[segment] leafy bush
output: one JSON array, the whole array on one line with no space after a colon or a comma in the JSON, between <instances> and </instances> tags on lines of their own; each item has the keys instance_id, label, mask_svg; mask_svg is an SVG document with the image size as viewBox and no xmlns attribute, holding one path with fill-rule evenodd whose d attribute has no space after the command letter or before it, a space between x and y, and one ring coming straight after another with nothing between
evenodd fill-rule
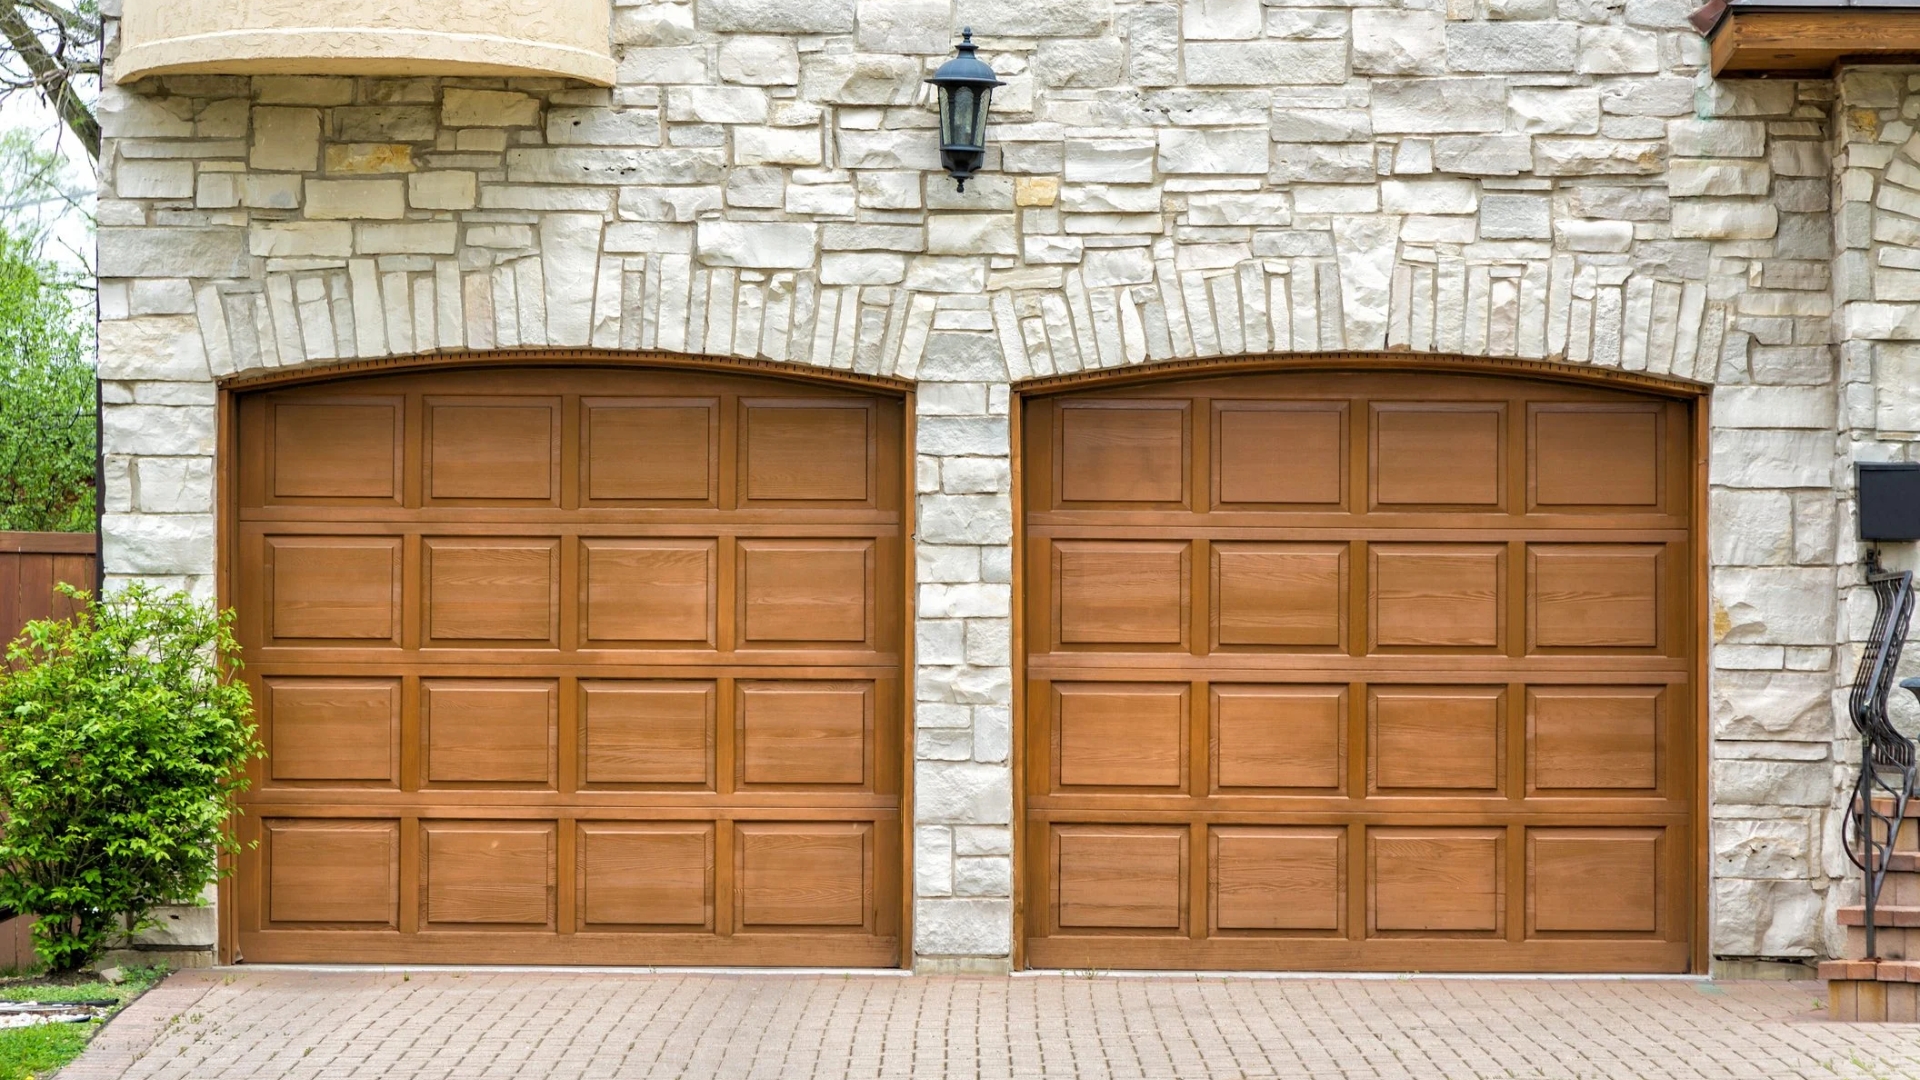
<instances>
[{"instance_id":1,"label":"leafy bush","mask_svg":"<svg viewBox=\"0 0 1920 1080\"><path fill-rule=\"evenodd\" d=\"M76 970L98 955L128 916L136 927L151 924L149 913L158 904L194 903L217 874L219 853L238 850L225 824L245 783L241 767L258 754L247 688L230 677L238 665L230 613L217 613L182 594L163 594L138 584L84 607L70 620L32 622L7 652L11 671L0 672L0 906L37 914L35 949L54 971ZM87 594L61 587L80 600Z\"/></svg>"},{"instance_id":2,"label":"leafy bush","mask_svg":"<svg viewBox=\"0 0 1920 1080\"><path fill-rule=\"evenodd\" d=\"M95 372L90 362L89 322L75 309L71 282L22 242L0 237L0 530L49 531L94 531L96 430Z\"/></svg>"}]
</instances>

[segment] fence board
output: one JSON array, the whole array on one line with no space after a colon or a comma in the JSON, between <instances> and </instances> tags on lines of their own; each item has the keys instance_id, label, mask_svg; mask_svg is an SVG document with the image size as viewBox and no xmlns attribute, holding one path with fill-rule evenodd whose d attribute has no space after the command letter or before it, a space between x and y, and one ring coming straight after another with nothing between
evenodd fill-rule
<instances>
[{"instance_id":1,"label":"fence board","mask_svg":"<svg viewBox=\"0 0 1920 1080\"><path fill-rule=\"evenodd\" d=\"M75 604L55 592L55 584L62 581L90 591L96 586L97 540L93 534L34 533L0 533L0 644L12 641L29 620L71 616Z\"/></svg>"}]
</instances>

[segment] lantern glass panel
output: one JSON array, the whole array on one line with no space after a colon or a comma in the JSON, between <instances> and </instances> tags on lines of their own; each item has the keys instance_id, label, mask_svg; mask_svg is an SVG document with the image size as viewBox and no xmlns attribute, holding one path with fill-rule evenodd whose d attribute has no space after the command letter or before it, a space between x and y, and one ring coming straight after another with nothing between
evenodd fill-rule
<instances>
[{"instance_id":1,"label":"lantern glass panel","mask_svg":"<svg viewBox=\"0 0 1920 1080\"><path fill-rule=\"evenodd\" d=\"M947 129L943 134L943 141L949 146L977 146L974 124L976 93L973 87L953 87L949 92L950 98L945 120Z\"/></svg>"}]
</instances>

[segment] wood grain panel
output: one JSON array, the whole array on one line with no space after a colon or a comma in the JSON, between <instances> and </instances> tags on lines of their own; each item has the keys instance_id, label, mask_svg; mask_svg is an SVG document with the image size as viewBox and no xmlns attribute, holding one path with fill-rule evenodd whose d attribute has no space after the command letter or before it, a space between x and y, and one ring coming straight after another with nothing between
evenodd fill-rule
<instances>
[{"instance_id":1,"label":"wood grain panel","mask_svg":"<svg viewBox=\"0 0 1920 1080\"><path fill-rule=\"evenodd\" d=\"M1285 507L1303 509L1333 509L1345 506L1347 486L1346 402L1226 401L1214 402L1214 500L1222 508Z\"/></svg>"},{"instance_id":2,"label":"wood grain panel","mask_svg":"<svg viewBox=\"0 0 1920 1080\"><path fill-rule=\"evenodd\" d=\"M1274 544L1219 542L1212 545L1214 614L1212 646L1344 647L1347 630L1346 608L1348 597L1347 544Z\"/></svg>"},{"instance_id":3,"label":"wood grain panel","mask_svg":"<svg viewBox=\"0 0 1920 1080\"><path fill-rule=\"evenodd\" d=\"M1059 500L1066 503L1152 504L1179 504L1187 501L1189 405L1182 401L1116 401L1112 402L1062 402L1058 411L1057 486Z\"/></svg>"},{"instance_id":4,"label":"wood grain panel","mask_svg":"<svg viewBox=\"0 0 1920 1080\"><path fill-rule=\"evenodd\" d=\"M428 595L425 602L428 637L436 644L497 641L555 643L558 630L559 544L553 540L427 538L424 545Z\"/></svg>"},{"instance_id":5,"label":"wood grain panel","mask_svg":"<svg viewBox=\"0 0 1920 1080\"><path fill-rule=\"evenodd\" d=\"M873 593L874 553L872 541L838 540L741 540L738 545L742 639L749 644L783 645L789 643L868 642L873 624Z\"/></svg>"},{"instance_id":6,"label":"wood grain panel","mask_svg":"<svg viewBox=\"0 0 1920 1080\"><path fill-rule=\"evenodd\" d=\"M1368 829L1371 890L1370 929L1374 932L1460 932L1497 934L1503 931L1506 911L1505 876L1505 829L1383 827Z\"/></svg>"},{"instance_id":7,"label":"wood grain panel","mask_svg":"<svg viewBox=\"0 0 1920 1080\"><path fill-rule=\"evenodd\" d=\"M1211 852L1211 914L1213 931L1344 931L1346 903L1345 829L1334 827L1257 827L1235 826L1208 829Z\"/></svg>"},{"instance_id":8,"label":"wood grain panel","mask_svg":"<svg viewBox=\"0 0 1920 1080\"><path fill-rule=\"evenodd\" d=\"M261 711L271 779L275 782L322 782L398 786L401 686L398 679L270 677L262 680Z\"/></svg>"},{"instance_id":9,"label":"wood grain panel","mask_svg":"<svg viewBox=\"0 0 1920 1080\"><path fill-rule=\"evenodd\" d=\"M1502 545L1472 544L1371 544L1371 614L1370 639L1373 647L1489 649L1502 645L1506 627L1505 583L1507 549Z\"/></svg>"},{"instance_id":10,"label":"wood grain panel","mask_svg":"<svg viewBox=\"0 0 1920 1080\"><path fill-rule=\"evenodd\" d=\"M871 892L872 826L854 823L800 823L743 823L737 826L736 917L741 929L792 926L859 929L869 925L874 905Z\"/></svg>"},{"instance_id":11,"label":"wood grain panel","mask_svg":"<svg viewBox=\"0 0 1920 1080\"><path fill-rule=\"evenodd\" d=\"M596 644L631 647L638 645L686 647L690 644L711 648L716 644L718 591L718 542L714 540L612 540L590 539L580 542L586 641Z\"/></svg>"},{"instance_id":12,"label":"wood grain panel","mask_svg":"<svg viewBox=\"0 0 1920 1080\"><path fill-rule=\"evenodd\" d=\"M556 855L556 828L553 822L483 821L434 821L421 824L421 863L424 876L422 922L426 928L454 927L520 929L552 929L554 922Z\"/></svg>"},{"instance_id":13,"label":"wood grain panel","mask_svg":"<svg viewBox=\"0 0 1920 1080\"><path fill-rule=\"evenodd\" d=\"M578 825L578 922L582 927L597 930L649 928L713 930L714 924L714 823L583 822Z\"/></svg>"},{"instance_id":14,"label":"wood grain panel","mask_svg":"<svg viewBox=\"0 0 1920 1080\"><path fill-rule=\"evenodd\" d=\"M868 734L874 722L874 686L870 683L824 683L799 681L743 681L739 686L737 750L740 785L859 785L868 781Z\"/></svg>"},{"instance_id":15,"label":"wood grain panel","mask_svg":"<svg viewBox=\"0 0 1920 1080\"><path fill-rule=\"evenodd\" d=\"M1657 508L1661 502L1661 479L1663 470L1661 416L1658 404L1573 405L1536 403L1530 406L1531 449L1530 454L1532 502L1538 508L1620 507Z\"/></svg>"},{"instance_id":16,"label":"wood grain panel","mask_svg":"<svg viewBox=\"0 0 1920 1080\"><path fill-rule=\"evenodd\" d=\"M1180 788L1186 784L1189 687L1184 685L1092 683L1054 685L1055 758L1058 784L1062 787L1139 788Z\"/></svg>"},{"instance_id":17,"label":"wood grain panel","mask_svg":"<svg viewBox=\"0 0 1920 1080\"><path fill-rule=\"evenodd\" d=\"M1653 648L1660 644L1659 594L1663 571L1664 547L1649 545L1533 545L1528 548L1529 568L1530 646L1537 648Z\"/></svg>"},{"instance_id":18,"label":"wood grain panel","mask_svg":"<svg viewBox=\"0 0 1920 1080\"><path fill-rule=\"evenodd\" d=\"M1373 687L1369 700L1370 775L1375 791L1430 789L1498 793L1505 775L1505 688L1486 687L1430 686L1422 687Z\"/></svg>"},{"instance_id":19,"label":"wood grain panel","mask_svg":"<svg viewBox=\"0 0 1920 1080\"><path fill-rule=\"evenodd\" d=\"M426 404L426 491L431 500L473 500L519 502L553 502L558 498L560 457L560 403L558 399L464 398L429 397Z\"/></svg>"},{"instance_id":20,"label":"wood grain panel","mask_svg":"<svg viewBox=\"0 0 1920 1080\"><path fill-rule=\"evenodd\" d=\"M872 417L866 401L826 404L756 401L744 403L745 448L741 465L744 499L751 502L866 502L870 497L874 463L871 455Z\"/></svg>"},{"instance_id":21,"label":"wood grain panel","mask_svg":"<svg viewBox=\"0 0 1920 1080\"><path fill-rule=\"evenodd\" d=\"M1506 410L1504 404L1448 404L1400 402L1373 405L1373 504L1379 508L1442 506L1494 510L1504 508L1506 467L1504 445Z\"/></svg>"},{"instance_id":22,"label":"wood grain panel","mask_svg":"<svg viewBox=\"0 0 1920 1080\"><path fill-rule=\"evenodd\" d=\"M1320 686L1216 685L1211 687L1214 783L1217 789L1297 789L1333 792L1343 789L1347 770L1345 750L1349 688L1342 685Z\"/></svg>"},{"instance_id":23,"label":"wood grain panel","mask_svg":"<svg viewBox=\"0 0 1920 1080\"><path fill-rule=\"evenodd\" d=\"M402 491L402 399L387 398L355 401L285 402L272 409L273 453L269 489L275 502L343 499L397 501Z\"/></svg>"},{"instance_id":24,"label":"wood grain panel","mask_svg":"<svg viewBox=\"0 0 1920 1080\"><path fill-rule=\"evenodd\" d=\"M589 786L693 786L708 788L713 784L717 688L714 682L582 680L580 687L582 782Z\"/></svg>"},{"instance_id":25,"label":"wood grain panel","mask_svg":"<svg viewBox=\"0 0 1920 1080\"><path fill-rule=\"evenodd\" d=\"M267 584L266 607L267 635L273 639L398 644L401 589L401 556L399 539L380 537L267 537L264 542Z\"/></svg>"},{"instance_id":26,"label":"wood grain panel","mask_svg":"<svg viewBox=\"0 0 1920 1080\"><path fill-rule=\"evenodd\" d=\"M399 893L399 821L389 820L272 819L262 822L267 918L275 924L353 925L361 928L397 926Z\"/></svg>"},{"instance_id":27,"label":"wood grain panel","mask_svg":"<svg viewBox=\"0 0 1920 1080\"><path fill-rule=\"evenodd\" d=\"M558 688L551 680L425 680L421 686L424 778L429 784L527 784L553 786Z\"/></svg>"},{"instance_id":28,"label":"wood grain panel","mask_svg":"<svg viewBox=\"0 0 1920 1080\"><path fill-rule=\"evenodd\" d=\"M586 398L581 401L583 501L605 505L621 505L671 503L712 505L716 501L719 464L719 400Z\"/></svg>"},{"instance_id":29,"label":"wood grain panel","mask_svg":"<svg viewBox=\"0 0 1920 1080\"><path fill-rule=\"evenodd\" d=\"M1663 726L1663 690L1659 687L1583 686L1530 687L1527 702L1530 783L1538 789L1652 791L1660 785L1660 750Z\"/></svg>"},{"instance_id":30,"label":"wood grain panel","mask_svg":"<svg viewBox=\"0 0 1920 1080\"><path fill-rule=\"evenodd\" d=\"M1660 829L1579 829L1535 828L1527 831L1530 921L1533 932L1650 933L1657 931L1663 899L1660 869L1662 860Z\"/></svg>"},{"instance_id":31,"label":"wood grain panel","mask_svg":"<svg viewBox=\"0 0 1920 1080\"><path fill-rule=\"evenodd\" d=\"M1190 550L1185 542L1132 542L1060 541L1055 545L1053 570L1057 583L1059 640L1065 644L1183 645L1187 640Z\"/></svg>"},{"instance_id":32,"label":"wood grain panel","mask_svg":"<svg viewBox=\"0 0 1920 1080\"><path fill-rule=\"evenodd\" d=\"M1055 852L1056 924L1063 929L1182 931L1187 919L1188 830L1180 827L1077 825L1057 827L1052 840Z\"/></svg>"}]
</instances>

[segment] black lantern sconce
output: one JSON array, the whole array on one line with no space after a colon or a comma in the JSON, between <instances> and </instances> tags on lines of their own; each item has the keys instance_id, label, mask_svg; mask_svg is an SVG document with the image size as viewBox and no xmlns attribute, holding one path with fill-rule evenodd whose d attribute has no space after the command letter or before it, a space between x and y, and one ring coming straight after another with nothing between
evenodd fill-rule
<instances>
[{"instance_id":1,"label":"black lantern sconce","mask_svg":"<svg viewBox=\"0 0 1920 1080\"><path fill-rule=\"evenodd\" d=\"M976 57L977 46L971 41L971 28L966 28L954 58L943 63L927 81L937 88L939 103L942 165L957 182L957 190L964 191L966 181L976 173L985 161L985 130L993 88L1004 85L989 65Z\"/></svg>"}]
</instances>

